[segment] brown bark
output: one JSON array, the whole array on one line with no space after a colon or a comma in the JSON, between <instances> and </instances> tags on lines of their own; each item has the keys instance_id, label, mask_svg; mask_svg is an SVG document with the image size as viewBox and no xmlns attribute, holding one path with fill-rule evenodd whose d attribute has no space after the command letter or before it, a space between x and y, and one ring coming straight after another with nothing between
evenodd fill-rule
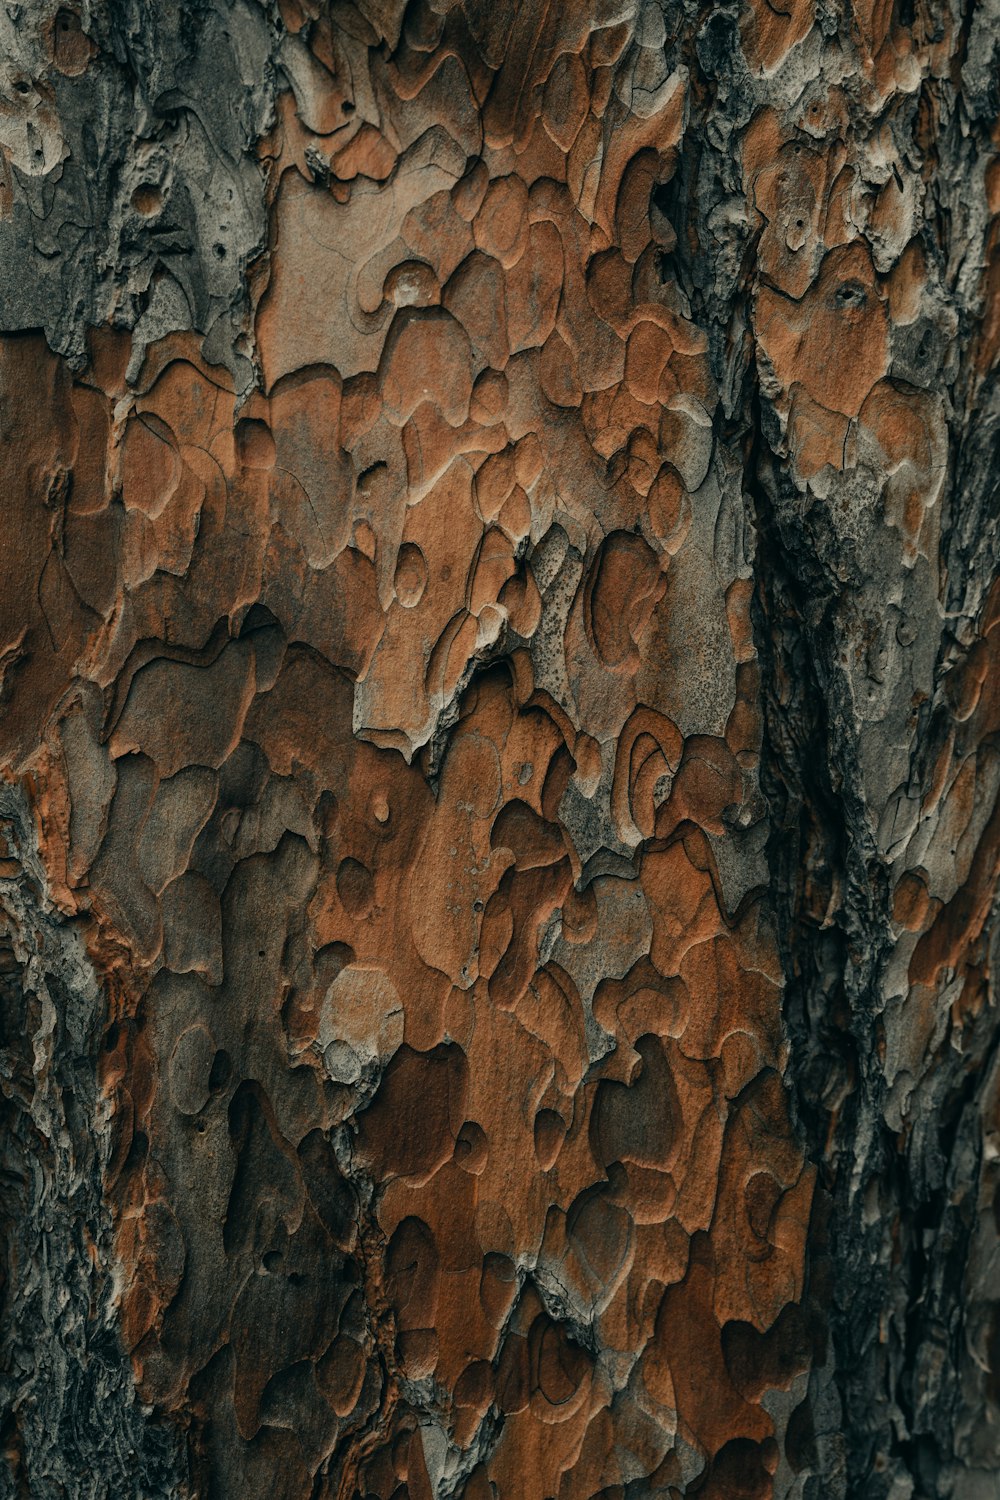
<instances>
[{"instance_id":1,"label":"brown bark","mask_svg":"<svg viewBox=\"0 0 1000 1500\"><path fill-rule=\"evenodd\" d=\"M3 993L3 1474L13 1495L554 1500L986 1497L1000 1476L995 913L1000 862L997 509L997 14L987 6L693 6L605 0L375 0L63 5L38 0L6 16L0 451L8 518L0 560Z\"/></svg>"}]
</instances>

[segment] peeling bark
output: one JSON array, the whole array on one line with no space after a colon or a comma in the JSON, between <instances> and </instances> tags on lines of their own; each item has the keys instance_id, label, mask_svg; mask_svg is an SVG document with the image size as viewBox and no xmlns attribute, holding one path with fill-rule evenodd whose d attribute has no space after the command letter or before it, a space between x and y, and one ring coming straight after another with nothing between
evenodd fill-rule
<instances>
[{"instance_id":1,"label":"peeling bark","mask_svg":"<svg viewBox=\"0 0 1000 1500\"><path fill-rule=\"evenodd\" d=\"M9 517L0 556L0 892L3 1482L13 1496L627 1500L699 1494L705 1500L986 1500L1000 1476L999 1034L993 973L999 864L998 231L997 6L686 5L652 0L400 0L33 3L0 16L0 460Z\"/></svg>"}]
</instances>

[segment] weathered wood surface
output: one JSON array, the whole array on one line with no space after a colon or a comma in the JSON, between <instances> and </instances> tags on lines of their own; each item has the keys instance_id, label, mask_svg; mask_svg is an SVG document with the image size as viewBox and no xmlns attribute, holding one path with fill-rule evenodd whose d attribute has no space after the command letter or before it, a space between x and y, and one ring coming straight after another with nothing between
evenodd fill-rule
<instances>
[{"instance_id":1,"label":"weathered wood surface","mask_svg":"<svg viewBox=\"0 0 1000 1500\"><path fill-rule=\"evenodd\" d=\"M16 1497L489 1500L828 1500L988 1500L1000 1480L1000 1071L994 970L1000 837L998 243L1000 7L994 4L686 4L665 0L207 0L29 3L0 12L0 462L5 510L0 560L2 1020L0 1063L0 1491Z\"/></svg>"}]
</instances>

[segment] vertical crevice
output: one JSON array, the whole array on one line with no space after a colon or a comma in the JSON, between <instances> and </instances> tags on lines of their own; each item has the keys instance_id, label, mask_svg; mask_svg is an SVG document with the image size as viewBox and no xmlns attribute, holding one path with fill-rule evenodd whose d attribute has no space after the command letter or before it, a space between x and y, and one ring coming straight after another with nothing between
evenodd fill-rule
<instances>
[{"instance_id":1,"label":"vertical crevice","mask_svg":"<svg viewBox=\"0 0 1000 1500\"><path fill-rule=\"evenodd\" d=\"M4 845L0 892L0 1407L4 1417L0 1488L15 1497L68 1496L100 1500L114 1493L166 1500L186 1494L185 1469L178 1432L148 1416L136 1400L131 1369L117 1332L110 1216L101 1192L109 1139L97 1086L97 1053L103 1016L102 995L77 931L48 902L26 802L14 786L0 785L0 839Z\"/></svg>"}]
</instances>

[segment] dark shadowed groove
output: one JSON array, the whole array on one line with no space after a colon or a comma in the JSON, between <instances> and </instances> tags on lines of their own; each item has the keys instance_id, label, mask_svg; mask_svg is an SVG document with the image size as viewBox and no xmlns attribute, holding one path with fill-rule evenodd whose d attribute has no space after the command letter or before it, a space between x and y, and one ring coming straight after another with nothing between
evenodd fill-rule
<instances>
[{"instance_id":1,"label":"dark shadowed groove","mask_svg":"<svg viewBox=\"0 0 1000 1500\"><path fill-rule=\"evenodd\" d=\"M152 1417L136 1399L131 1368L118 1336L111 1220L101 1187L111 1142L97 1086L97 1056L104 1016L104 998L77 932L48 901L24 795L10 785L0 786L0 833L5 861L0 886L0 1231L0 1409L5 1462L0 1467L0 1492L16 1497L70 1496L84 1500L133 1495L148 1500L173 1500L186 1494L186 1465L178 1432Z\"/></svg>"}]
</instances>

